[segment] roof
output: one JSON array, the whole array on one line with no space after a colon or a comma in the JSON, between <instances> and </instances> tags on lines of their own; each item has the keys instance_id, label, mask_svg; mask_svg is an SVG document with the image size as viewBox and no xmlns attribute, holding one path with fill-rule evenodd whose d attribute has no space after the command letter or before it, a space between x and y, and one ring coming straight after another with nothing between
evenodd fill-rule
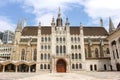
<instances>
[{"instance_id":1,"label":"roof","mask_svg":"<svg viewBox=\"0 0 120 80\"><path fill-rule=\"evenodd\" d=\"M108 33L104 27L85 27L83 28L84 32L84 35L87 36L108 36Z\"/></svg>"},{"instance_id":2,"label":"roof","mask_svg":"<svg viewBox=\"0 0 120 80\"><path fill-rule=\"evenodd\" d=\"M85 27L84 25L83 30L85 31L83 31L85 36L107 36L108 34L108 33L105 29L104 27ZM22 36L37 36L38 34L38 26L27 26L26 28L25 26L22 32ZM42 36L44 34L46 35L49 34L47 35L51 34L51 27L49 26L42 26L41 28L41 32ZM80 34L80 27L78 26L71 26L70 28L70 32L71 36L73 34Z\"/></svg>"}]
</instances>

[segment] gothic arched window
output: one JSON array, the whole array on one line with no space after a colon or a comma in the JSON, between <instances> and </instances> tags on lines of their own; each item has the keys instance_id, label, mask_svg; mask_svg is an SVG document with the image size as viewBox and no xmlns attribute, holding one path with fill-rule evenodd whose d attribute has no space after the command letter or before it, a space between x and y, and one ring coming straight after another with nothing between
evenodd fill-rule
<instances>
[{"instance_id":1,"label":"gothic arched window","mask_svg":"<svg viewBox=\"0 0 120 80\"><path fill-rule=\"evenodd\" d=\"M44 65L44 69L46 69L47 68L45 63Z\"/></svg>"},{"instance_id":2,"label":"gothic arched window","mask_svg":"<svg viewBox=\"0 0 120 80\"><path fill-rule=\"evenodd\" d=\"M43 54L41 54L41 60L43 60Z\"/></svg>"},{"instance_id":3,"label":"gothic arched window","mask_svg":"<svg viewBox=\"0 0 120 80\"><path fill-rule=\"evenodd\" d=\"M62 53L66 53L66 46L64 44L63 49L64 52Z\"/></svg>"},{"instance_id":4,"label":"gothic arched window","mask_svg":"<svg viewBox=\"0 0 120 80\"><path fill-rule=\"evenodd\" d=\"M78 49L81 49L80 45L78 45Z\"/></svg>"},{"instance_id":5,"label":"gothic arched window","mask_svg":"<svg viewBox=\"0 0 120 80\"><path fill-rule=\"evenodd\" d=\"M41 64L40 67L40 69L43 69L43 64Z\"/></svg>"},{"instance_id":6,"label":"gothic arched window","mask_svg":"<svg viewBox=\"0 0 120 80\"><path fill-rule=\"evenodd\" d=\"M97 57L99 57L98 52L98 48L96 48L95 51L95 57L99 58Z\"/></svg>"},{"instance_id":7,"label":"gothic arched window","mask_svg":"<svg viewBox=\"0 0 120 80\"><path fill-rule=\"evenodd\" d=\"M71 49L74 49L74 46L72 44Z\"/></svg>"},{"instance_id":8,"label":"gothic arched window","mask_svg":"<svg viewBox=\"0 0 120 80\"><path fill-rule=\"evenodd\" d=\"M21 56L21 60L25 60L25 51L26 50L22 49Z\"/></svg>"},{"instance_id":9,"label":"gothic arched window","mask_svg":"<svg viewBox=\"0 0 120 80\"><path fill-rule=\"evenodd\" d=\"M73 63L72 65L72 69L75 69L75 65Z\"/></svg>"},{"instance_id":10,"label":"gothic arched window","mask_svg":"<svg viewBox=\"0 0 120 80\"><path fill-rule=\"evenodd\" d=\"M62 53L62 46L60 46L60 53Z\"/></svg>"},{"instance_id":11,"label":"gothic arched window","mask_svg":"<svg viewBox=\"0 0 120 80\"><path fill-rule=\"evenodd\" d=\"M48 69L50 69L50 64L48 64Z\"/></svg>"},{"instance_id":12,"label":"gothic arched window","mask_svg":"<svg viewBox=\"0 0 120 80\"><path fill-rule=\"evenodd\" d=\"M45 52L44 57L45 61L47 58L47 54Z\"/></svg>"},{"instance_id":13,"label":"gothic arched window","mask_svg":"<svg viewBox=\"0 0 120 80\"><path fill-rule=\"evenodd\" d=\"M78 69L78 64L76 64L76 69Z\"/></svg>"},{"instance_id":14,"label":"gothic arched window","mask_svg":"<svg viewBox=\"0 0 120 80\"><path fill-rule=\"evenodd\" d=\"M79 67L81 70L82 68L82 64L80 62Z\"/></svg>"},{"instance_id":15,"label":"gothic arched window","mask_svg":"<svg viewBox=\"0 0 120 80\"><path fill-rule=\"evenodd\" d=\"M81 59L81 54L79 52L79 59Z\"/></svg>"},{"instance_id":16,"label":"gothic arched window","mask_svg":"<svg viewBox=\"0 0 120 80\"><path fill-rule=\"evenodd\" d=\"M78 59L78 56L76 52L75 57L75 59Z\"/></svg>"},{"instance_id":17,"label":"gothic arched window","mask_svg":"<svg viewBox=\"0 0 120 80\"><path fill-rule=\"evenodd\" d=\"M72 59L74 59L74 53L72 53Z\"/></svg>"}]
</instances>

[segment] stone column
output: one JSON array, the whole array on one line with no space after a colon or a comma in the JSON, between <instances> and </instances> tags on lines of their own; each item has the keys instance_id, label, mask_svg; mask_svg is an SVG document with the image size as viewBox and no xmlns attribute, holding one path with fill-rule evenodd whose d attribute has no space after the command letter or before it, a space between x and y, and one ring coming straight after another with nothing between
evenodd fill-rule
<instances>
[{"instance_id":1,"label":"stone column","mask_svg":"<svg viewBox=\"0 0 120 80\"><path fill-rule=\"evenodd\" d=\"M16 69L15 71L16 73L18 68L16 64Z\"/></svg>"},{"instance_id":2,"label":"stone column","mask_svg":"<svg viewBox=\"0 0 120 80\"><path fill-rule=\"evenodd\" d=\"M30 65L27 67L29 67L29 71L27 72L30 72Z\"/></svg>"},{"instance_id":3,"label":"stone column","mask_svg":"<svg viewBox=\"0 0 120 80\"><path fill-rule=\"evenodd\" d=\"M3 65L3 72L5 72L5 65Z\"/></svg>"}]
</instances>

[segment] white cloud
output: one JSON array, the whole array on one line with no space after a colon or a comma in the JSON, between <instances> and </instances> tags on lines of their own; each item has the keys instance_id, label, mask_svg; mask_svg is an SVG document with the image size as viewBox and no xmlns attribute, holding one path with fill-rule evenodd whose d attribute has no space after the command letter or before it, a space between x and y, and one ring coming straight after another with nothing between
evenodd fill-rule
<instances>
[{"instance_id":1,"label":"white cloud","mask_svg":"<svg viewBox=\"0 0 120 80\"><path fill-rule=\"evenodd\" d=\"M4 16L0 16L0 31L2 31L2 32L6 30L9 30L14 31L14 29L16 25L14 24L12 24L12 23L9 19Z\"/></svg>"},{"instance_id":2,"label":"white cloud","mask_svg":"<svg viewBox=\"0 0 120 80\"><path fill-rule=\"evenodd\" d=\"M21 0L20 3L21 1L24 5L23 8L24 8L26 12L32 13L36 16L35 21L36 19L36 23L37 25L40 20L41 22L41 24L44 25L50 25L51 21L51 20L54 15L55 18L57 13L58 7L61 7L61 11L63 18L65 16L64 13L65 11L70 9L70 6L72 6L72 8L78 4L78 2L83 1L81 0Z\"/></svg>"},{"instance_id":3,"label":"white cloud","mask_svg":"<svg viewBox=\"0 0 120 80\"><path fill-rule=\"evenodd\" d=\"M82 5L84 6L84 10L88 15L90 17L94 20L98 20L101 16L105 21L109 21L108 20L110 16L112 18L114 23L115 23L115 25L116 27L120 20L120 14L119 16L120 12L120 4L119 6L120 0L86 0Z\"/></svg>"}]
</instances>

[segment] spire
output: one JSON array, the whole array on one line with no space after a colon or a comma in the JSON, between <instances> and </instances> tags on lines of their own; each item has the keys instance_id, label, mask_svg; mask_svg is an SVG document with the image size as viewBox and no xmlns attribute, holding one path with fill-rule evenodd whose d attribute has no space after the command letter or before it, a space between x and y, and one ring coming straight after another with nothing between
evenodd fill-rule
<instances>
[{"instance_id":1,"label":"spire","mask_svg":"<svg viewBox=\"0 0 120 80\"><path fill-rule=\"evenodd\" d=\"M115 28L113 23L110 17L109 18L109 33L111 33L115 31Z\"/></svg>"},{"instance_id":2,"label":"spire","mask_svg":"<svg viewBox=\"0 0 120 80\"><path fill-rule=\"evenodd\" d=\"M59 6L58 14L58 18L61 18L61 10Z\"/></svg>"},{"instance_id":3,"label":"spire","mask_svg":"<svg viewBox=\"0 0 120 80\"><path fill-rule=\"evenodd\" d=\"M24 22L24 27L28 26L27 25L27 19L25 17Z\"/></svg>"},{"instance_id":4,"label":"spire","mask_svg":"<svg viewBox=\"0 0 120 80\"><path fill-rule=\"evenodd\" d=\"M22 30L22 21L21 18L18 22L16 30L16 32L21 32Z\"/></svg>"},{"instance_id":5,"label":"spire","mask_svg":"<svg viewBox=\"0 0 120 80\"><path fill-rule=\"evenodd\" d=\"M101 17L100 22L100 26L103 27L103 19Z\"/></svg>"},{"instance_id":6,"label":"spire","mask_svg":"<svg viewBox=\"0 0 120 80\"><path fill-rule=\"evenodd\" d=\"M61 27L62 25L62 20L61 15L60 6L58 12L58 17L56 21L57 26Z\"/></svg>"},{"instance_id":7,"label":"spire","mask_svg":"<svg viewBox=\"0 0 120 80\"><path fill-rule=\"evenodd\" d=\"M67 16L65 25L69 25L70 24Z\"/></svg>"},{"instance_id":8,"label":"spire","mask_svg":"<svg viewBox=\"0 0 120 80\"><path fill-rule=\"evenodd\" d=\"M51 25L55 25L54 16L52 19Z\"/></svg>"}]
</instances>

